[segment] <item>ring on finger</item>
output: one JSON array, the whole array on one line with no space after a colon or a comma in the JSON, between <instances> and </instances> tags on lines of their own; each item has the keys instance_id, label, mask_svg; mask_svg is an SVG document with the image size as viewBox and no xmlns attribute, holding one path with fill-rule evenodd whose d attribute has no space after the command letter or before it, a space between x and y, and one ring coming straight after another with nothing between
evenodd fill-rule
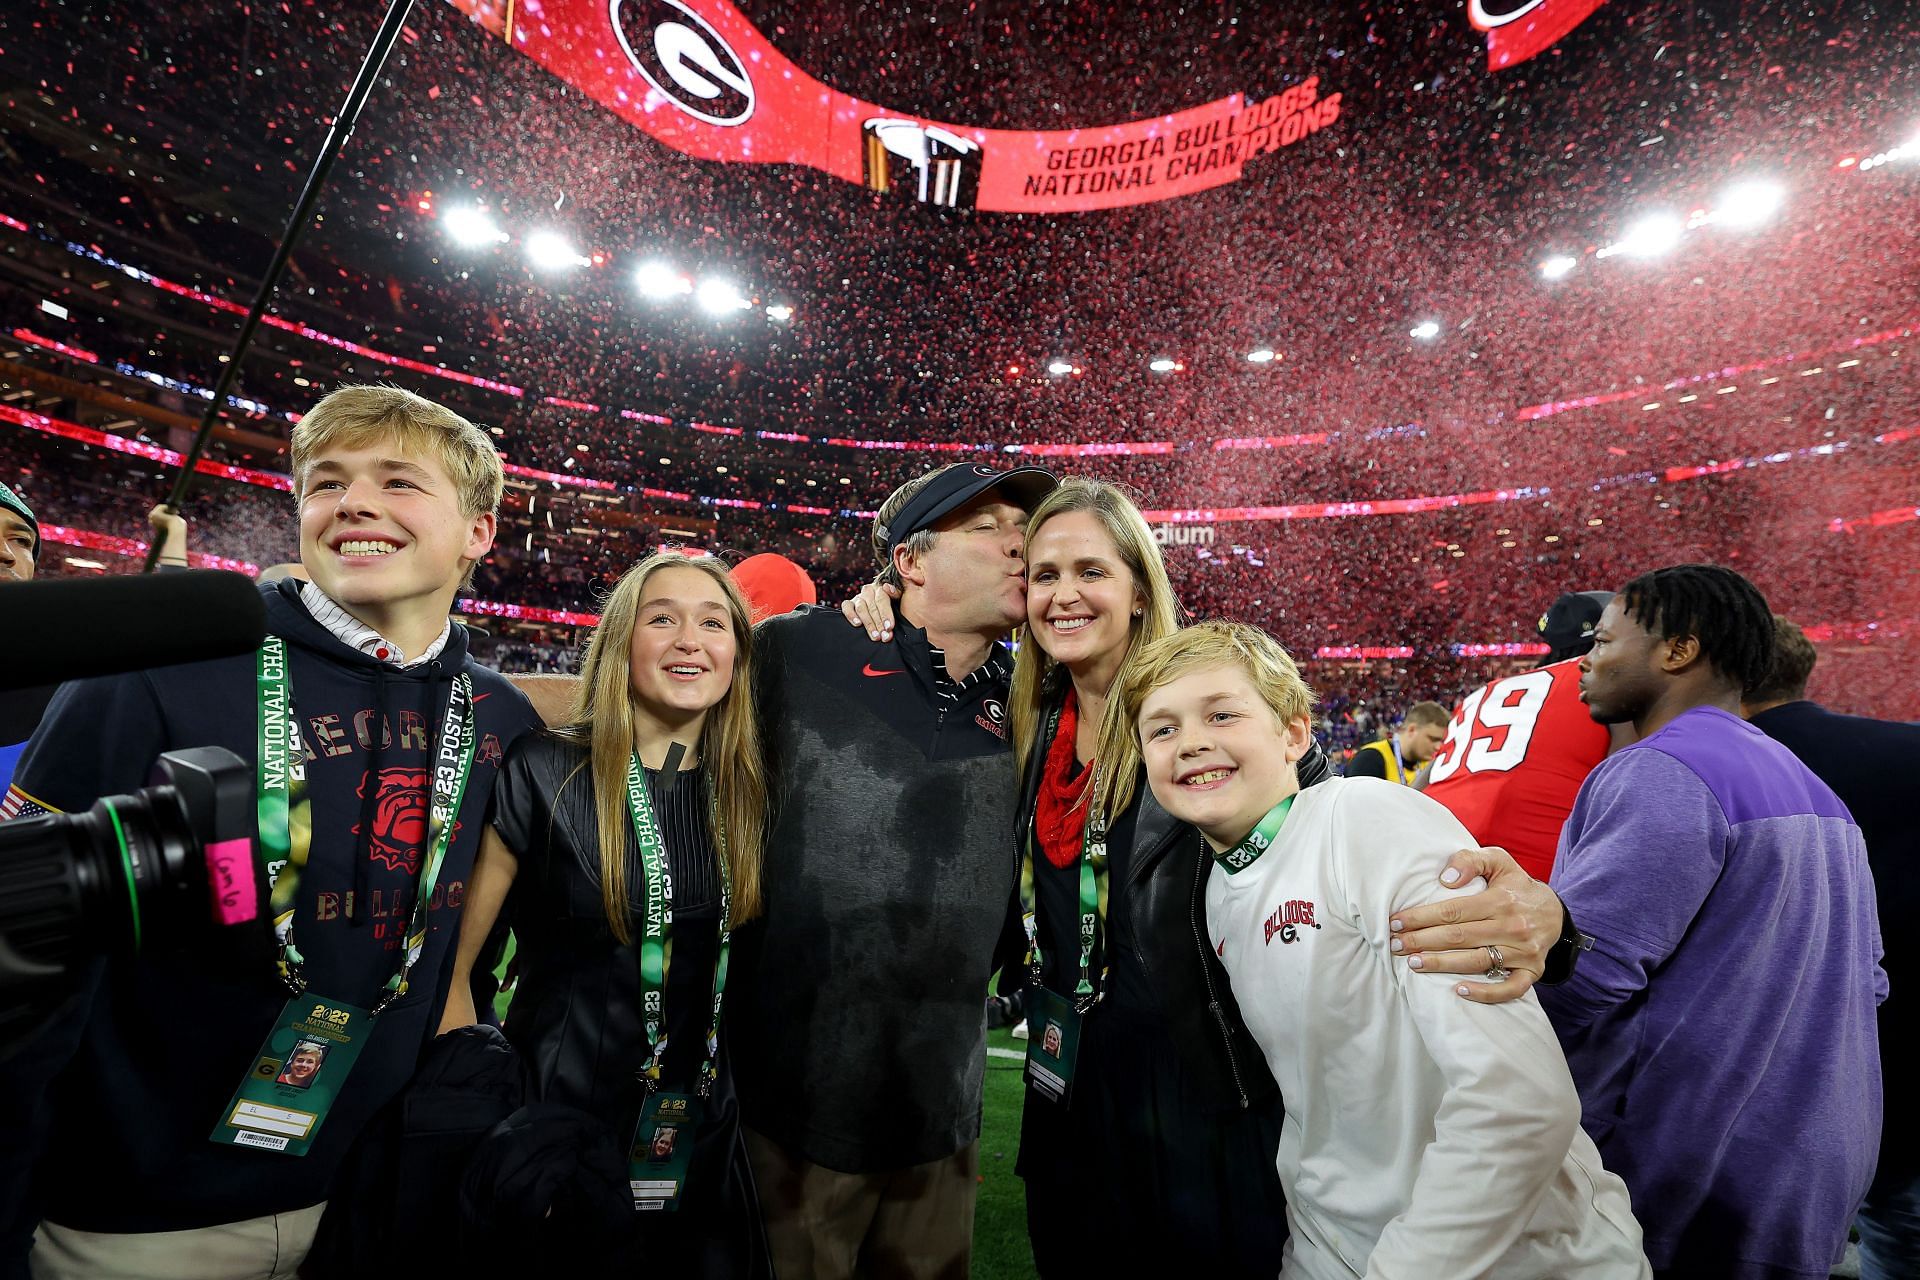
<instances>
[{"instance_id":1,"label":"ring on finger","mask_svg":"<svg viewBox=\"0 0 1920 1280\"><path fill-rule=\"evenodd\" d=\"M1504 958L1498 946L1490 945L1487 948L1490 964L1484 975L1490 981L1501 981L1510 976L1510 970L1504 966Z\"/></svg>"}]
</instances>

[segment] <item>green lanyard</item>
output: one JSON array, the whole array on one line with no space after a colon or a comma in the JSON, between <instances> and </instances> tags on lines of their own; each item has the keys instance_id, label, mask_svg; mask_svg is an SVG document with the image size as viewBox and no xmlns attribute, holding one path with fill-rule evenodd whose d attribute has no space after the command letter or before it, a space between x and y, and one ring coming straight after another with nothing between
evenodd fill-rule
<instances>
[{"instance_id":1,"label":"green lanyard","mask_svg":"<svg viewBox=\"0 0 1920 1280\"><path fill-rule=\"evenodd\" d=\"M280 948L278 966L281 977L296 995L305 991L304 958L294 943L294 908L300 875L307 861L311 836L310 821L293 822L295 811L303 809L307 787L293 705L284 638L269 635L257 656L259 748L257 770L259 832L265 854L275 929ZM399 968L370 1008L377 1014L408 992L410 974L425 948L431 898L451 844L477 749L471 674L463 672L455 680L436 745L430 803L429 833Z\"/></svg>"},{"instance_id":2,"label":"green lanyard","mask_svg":"<svg viewBox=\"0 0 1920 1280\"><path fill-rule=\"evenodd\" d=\"M1091 957L1101 921L1098 875L1105 873L1108 857L1104 819L1092 811L1093 798L1098 794L1099 765L1096 760L1085 796L1089 809L1084 821L1078 880L1079 908L1080 968L1075 990L1076 1003L1082 1013L1104 995L1107 965L1103 967L1101 989L1097 994L1091 980ZM1041 987L1041 956L1036 919L1037 891L1033 888L1036 864L1033 855L1033 839L1030 831L1022 878L1022 920L1028 943L1028 962L1033 985ZM1046 733L1040 745L1043 758L1057 733L1062 709L1056 707L1050 714Z\"/></svg>"},{"instance_id":3,"label":"green lanyard","mask_svg":"<svg viewBox=\"0 0 1920 1280\"><path fill-rule=\"evenodd\" d=\"M269 635L257 655L258 697L257 817L279 950L279 974L297 993L305 984L296 976L303 959L292 939L292 919L300 872L307 860L311 833L304 763L291 701L284 639ZM302 814L297 828L289 821L294 810Z\"/></svg>"},{"instance_id":4,"label":"green lanyard","mask_svg":"<svg viewBox=\"0 0 1920 1280\"><path fill-rule=\"evenodd\" d=\"M642 938L639 955L643 1021L651 1056L642 1072L649 1094L659 1089L663 1063L669 1040L665 1018L665 988L670 969L673 895L665 841L654 813L638 753L631 755L626 779L629 804L645 885ZM731 878L716 797L710 800L710 821L721 883L719 947L715 968L711 1021L697 1088L699 1097L708 1097L717 1074L718 1039L730 949Z\"/></svg>"},{"instance_id":5,"label":"green lanyard","mask_svg":"<svg viewBox=\"0 0 1920 1280\"><path fill-rule=\"evenodd\" d=\"M1297 792L1288 796L1268 811L1252 831L1239 843L1230 849L1215 855L1216 862L1230 876L1251 867L1271 845L1285 822Z\"/></svg>"}]
</instances>

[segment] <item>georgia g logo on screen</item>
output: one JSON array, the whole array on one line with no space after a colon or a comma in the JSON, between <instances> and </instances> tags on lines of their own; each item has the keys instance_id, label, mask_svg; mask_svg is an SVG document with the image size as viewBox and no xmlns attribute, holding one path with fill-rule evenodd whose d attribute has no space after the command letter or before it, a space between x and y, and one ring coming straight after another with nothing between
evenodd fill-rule
<instances>
[{"instance_id":1,"label":"georgia g logo on screen","mask_svg":"<svg viewBox=\"0 0 1920 1280\"><path fill-rule=\"evenodd\" d=\"M1469 0L1469 21L1477 30L1490 31L1521 19L1542 6L1547 0L1493 0L1490 5L1487 0Z\"/></svg>"},{"instance_id":2,"label":"georgia g logo on screen","mask_svg":"<svg viewBox=\"0 0 1920 1280\"><path fill-rule=\"evenodd\" d=\"M714 27L681 0L609 0L609 18L619 44L631 64L655 90L681 111L705 123L728 127L743 124L752 116L756 95L746 65Z\"/></svg>"}]
</instances>

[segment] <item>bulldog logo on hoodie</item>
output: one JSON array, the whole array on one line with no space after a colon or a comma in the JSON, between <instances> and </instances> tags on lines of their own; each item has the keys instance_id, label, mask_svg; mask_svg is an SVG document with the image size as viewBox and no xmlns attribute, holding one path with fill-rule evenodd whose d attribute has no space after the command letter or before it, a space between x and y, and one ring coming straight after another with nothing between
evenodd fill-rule
<instances>
[{"instance_id":1,"label":"bulldog logo on hoodie","mask_svg":"<svg viewBox=\"0 0 1920 1280\"><path fill-rule=\"evenodd\" d=\"M429 771L417 768L395 767L380 770L378 787L372 819L372 832L368 844L370 854L389 869L410 875L417 874L421 851L425 847L429 830ZM370 772L363 775L355 795L365 798ZM363 833L357 822L352 830L357 837ZM461 826L456 821L455 838Z\"/></svg>"}]
</instances>

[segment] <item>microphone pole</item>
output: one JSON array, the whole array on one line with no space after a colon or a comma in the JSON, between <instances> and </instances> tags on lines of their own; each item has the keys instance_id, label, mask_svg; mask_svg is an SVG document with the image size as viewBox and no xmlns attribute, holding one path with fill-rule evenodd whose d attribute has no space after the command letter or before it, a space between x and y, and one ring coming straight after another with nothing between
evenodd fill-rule
<instances>
[{"instance_id":1,"label":"microphone pole","mask_svg":"<svg viewBox=\"0 0 1920 1280\"><path fill-rule=\"evenodd\" d=\"M352 131L416 0L390 0L390 5L342 105L311 168L299 198L287 222L250 309L217 380L191 446L184 459L166 503L179 511L214 427L241 369L241 364L289 262L292 250L307 225L333 166ZM163 539L156 536L151 543L142 572L153 572L160 554Z\"/></svg>"}]
</instances>

